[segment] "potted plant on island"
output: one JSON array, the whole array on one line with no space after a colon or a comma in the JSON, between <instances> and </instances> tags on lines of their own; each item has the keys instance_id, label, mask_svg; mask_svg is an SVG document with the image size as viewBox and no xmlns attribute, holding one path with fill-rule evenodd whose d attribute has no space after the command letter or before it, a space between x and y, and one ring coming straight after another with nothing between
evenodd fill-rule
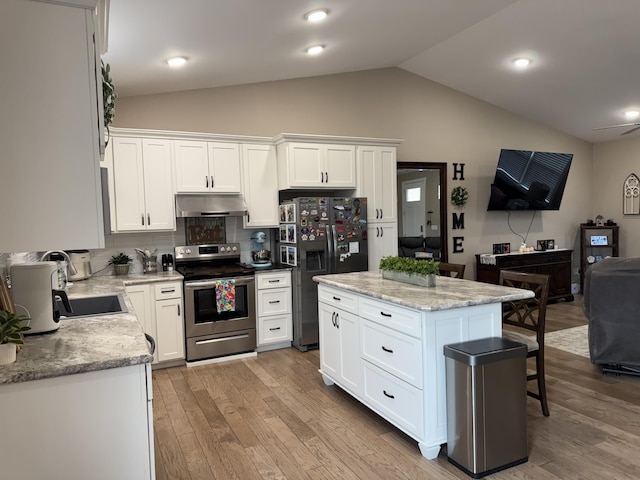
<instances>
[{"instance_id":1,"label":"potted plant on island","mask_svg":"<svg viewBox=\"0 0 640 480\"><path fill-rule=\"evenodd\" d=\"M129 271L130 262L132 261L132 258L126 254L121 252L117 255L112 256L109 262L109 264L114 266L114 270L116 275L127 275Z\"/></svg>"},{"instance_id":2,"label":"potted plant on island","mask_svg":"<svg viewBox=\"0 0 640 480\"><path fill-rule=\"evenodd\" d=\"M16 314L7 310L0 310L0 364L6 364L16 362L16 354L18 347L24 346L24 338L23 333L31 329L29 326L23 325L24 320L30 320L24 316Z\"/></svg>"},{"instance_id":3,"label":"potted plant on island","mask_svg":"<svg viewBox=\"0 0 640 480\"><path fill-rule=\"evenodd\" d=\"M393 256L389 257L383 257L380 262L380 267L383 278L421 286L431 287L435 287L436 282L435 278L439 273L439 262L432 260L422 260L409 257L402 257Z\"/></svg>"}]
</instances>

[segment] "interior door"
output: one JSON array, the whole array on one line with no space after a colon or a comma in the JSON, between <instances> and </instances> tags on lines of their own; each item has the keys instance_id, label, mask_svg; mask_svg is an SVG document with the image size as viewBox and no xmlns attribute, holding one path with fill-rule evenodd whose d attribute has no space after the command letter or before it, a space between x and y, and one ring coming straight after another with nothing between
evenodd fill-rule
<instances>
[{"instance_id":1,"label":"interior door","mask_svg":"<svg viewBox=\"0 0 640 480\"><path fill-rule=\"evenodd\" d=\"M425 236L425 205L424 196L426 189L426 181L423 177L418 179L402 181L402 192L403 236Z\"/></svg>"}]
</instances>

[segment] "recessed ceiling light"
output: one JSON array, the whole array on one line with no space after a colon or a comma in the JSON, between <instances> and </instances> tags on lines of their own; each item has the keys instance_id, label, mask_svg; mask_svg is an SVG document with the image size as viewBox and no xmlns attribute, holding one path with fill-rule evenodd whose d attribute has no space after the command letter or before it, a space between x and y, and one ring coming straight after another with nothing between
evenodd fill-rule
<instances>
[{"instance_id":1,"label":"recessed ceiling light","mask_svg":"<svg viewBox=\"0 0 640 480\"><path fill-rule=\"evenodd\" d=\"M640 116L640 112L636 110L629 110L624 113L626 119L629 120L635 120Z\"/></svg>"},{"instance_id":2,"label":"recessed ceiling light","mask_svg":"<svg viewBox=\"0 0 640 480\"><path fill-rule=\"evenodd\" d=\"M167 64L172 67L178 67L182 66L186 63L187 59L184 57L173 57L168 59L167 60Z\"/></svg>"},{"instance_id":3,"label":"recessed ceiling light","mask_svg":"<svg viewBox=\"0 0 640 480\"><path fill-rule=\"evenodd\" d=\"M309 47L306 50L307 54L312 55L317 55L323 52L323 51L325 47L324 45L317 45Z\"/></svg>"},{"instance_id":4,"label":"recessed ceiling light","mask_svg":"<svg viewBox=\"0 0 640 480\"><path fill-rule=\"evenodd\" d=\"M314 10L307 13L304 17L307 21L312 22L317 22L321 21L325 19L328 13L328 10L324 9L320 9L318 10Z\"/></svg>"},{"instance_id":5,"label":"recessed ceiling light","mask_svg":"<svg viewBox=\"0 0 640 480\"><path fill-rule=\"evenodd\" d=\"M519 58L513 61L514 65L519 68L525 68L529 66L531 62L532 61L526 58Z\"/></svg>"}]
</instances>

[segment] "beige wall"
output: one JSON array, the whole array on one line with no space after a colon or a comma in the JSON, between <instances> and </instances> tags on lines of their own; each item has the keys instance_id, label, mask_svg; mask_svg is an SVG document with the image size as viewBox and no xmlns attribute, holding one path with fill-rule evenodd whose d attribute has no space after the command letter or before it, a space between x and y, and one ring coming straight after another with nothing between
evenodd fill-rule
<instances>
[{"instance_id":1,"label":"beige wall","mask_svg":"<svg viewBox=\"0 0 640 480\"><path fill-rule=\"evenodd\" d=\"M625 257L640 256L640 215L623 215L623 184L630 172L640 176L640 138L634 137L608 142L599 143L594 145L594 161L593 184L587 187L592 188L594 200L594 209L590 218L601 215L606 219L613 219L620 227L619 233L620 255Z\"/></svg>"},{"instance_id":2,"label":"beige wall","mask_svg":"<svg viewBox=\"0 0 640 480\"><path fill-rule=\"evenodd\" d=\"M449 233L449 237L464 236L464 253L452 254L452 241L449 242L449 261L467 264L468 278L473 277L474 254L490 251L492 243L510 242L516 249L522 240L510 231L506 212L486 212L490 186L501 147L574 153L574 158L560 211L535 213L527 243L535 245L535 240L553 238L560 247L573 247L579 223L593 215L592 178L592 144L528 120L398 68L376 70L238 86L198 90L118 99L114 125L121 127L160 129L270 136L283 132L401 138L405 140L398 150L398 161L445 162L449 164L448 199L452 188L461 184L469 189L470 199L465 209L465 229ZM524 236L532 218L532 212L512 212L510 219L511 229ZM452 165L465 162L465 181L451 180Z\"/></svg>"}]
</instances>

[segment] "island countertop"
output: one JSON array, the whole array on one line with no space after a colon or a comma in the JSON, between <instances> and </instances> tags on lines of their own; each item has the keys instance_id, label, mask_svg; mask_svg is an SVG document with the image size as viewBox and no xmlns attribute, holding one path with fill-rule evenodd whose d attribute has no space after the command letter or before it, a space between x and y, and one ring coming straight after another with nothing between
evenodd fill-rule
<instances>
[{"instance_id":1,"label":"island countertop","mask_svg":"<svg viewBox=\"0 0 640 480\"><path fill-rule=\"evenodd\" d=\"M141 326L135 314L132 303L124 294L126 285L167 281L181 281L183 276L174 272L160 272L156 274L147 274L120 276L94 276L86 280L75 282L66 288L69 298L115 294L123 294L128 312L72 319L61 320L59 329L53 332L26 336L24 348L18 352L16 362L8 365L0 365L0 385L23 382L87 372L147 363L151 363L153 359Z\"/></svg>"},{"instance_id":2,"label":"island countertop","mask_svg":"<svg viewBox=\"0 0 640 480\"><path fill-rule=\"evenodd\" d=\"M379 299L410 308L426 311L435 311L531 298L535 295L532 291L443 276L437 276L436 287L429 288L383 279L380 272L354 272L341 274L319 275L312 277L316 282L330 286Z\"/></svg>"}]
</instances>

